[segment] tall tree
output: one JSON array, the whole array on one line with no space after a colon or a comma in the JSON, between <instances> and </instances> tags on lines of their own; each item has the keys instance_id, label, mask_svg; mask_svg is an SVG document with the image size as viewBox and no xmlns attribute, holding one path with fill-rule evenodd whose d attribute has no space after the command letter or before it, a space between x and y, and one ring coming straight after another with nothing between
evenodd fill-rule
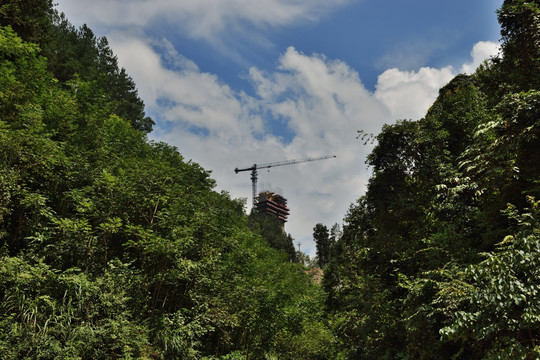
<instances>
[{"instance_id":1,"label":"tall tree","mask_svg":"<svg viewBox=\"0 0 540 360\"><path fill-rule=\"evenodd\" d=\"M36 43L40 45L50 40L50 29L52 25L52 18L55 13L52 0L3 0L0 6L0 26L11 26L14 31L23 39L27 41Z\"/></svg>"},{"instance_id":2,"label":"tall tree","mask_svg":"<svg viewBox=\"0 0 540 360\"><path fill-rule=\"evenodd\" d=\"M538 301L530 288L536 278L527 265L540 255L536 245L538 230L538 199L540 195L539 120L539 1L507 0L498 12L503 34L502 57L485 62L472 76L459 75L440 90L438 97L423 119L417 121L403 120L384 126L368 159L373 171L365 196L352 206L345 220L343 235L325 272L324 284L328 294L327 307L336 318L335 332L347 349L349 358L372 359L416 358L421 359L475 358L492 359L536 358L538 353L538 322L531 316Z\"/></svg>"},{"instance_id":3,"label":"tall tree","mask_svg":"<svg viewBox=\"0 0 540 360\"><path fill-rule=\"evenodd\" d=\"M319 267L324 268L328 264L330 257L331 243L328 228L324 225L318 222L313 229L313 238L315 242Z\"/></svg>"},{"instance_id":4,"label":"tall tree","mask_svg":"<svg viewBox=\"0 0 540 360\"><path fill-rule=\"evenodd\" d=\"M255 231L250 230L242 203L214 190L215 182L207 171L194 162L186 162L175 147L147 140L145 133L132 127L131 119L124 119L111 111L119 104L109 94L102 67L114 72L114 57L104 63L80 62L75 64L82 74L64 81L55 80L38 46L23 40L9 27L0 27L0 353L2 359L45 358L110 359L114 358L181 359L253 358L332 359L333 336L322 319L323 292L299 265L290 262L287 255L270 247ZM95 40L89 29L84 31L81 47L91 51ZM292 239L279 227L281 237L293 250Z\"/></svg>"}]
</instances>

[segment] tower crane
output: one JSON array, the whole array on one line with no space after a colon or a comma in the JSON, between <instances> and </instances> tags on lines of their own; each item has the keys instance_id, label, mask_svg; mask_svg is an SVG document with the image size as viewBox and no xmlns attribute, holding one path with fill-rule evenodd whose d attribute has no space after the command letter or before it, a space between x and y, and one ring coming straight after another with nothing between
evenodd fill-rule
<instances>
[{"instance_id":1,"label":"tower crane","mask_svg":"<svg viewBox=\"0 0 540 360\"><path fill-rule=\"evenodd\" d=\"M326 155L321 157L299 159L293 160L287 160L269 163L259 164L255 164L250 167L241 169L237 168L234 169L235 173L237 174L244 171L251 171L252 189L253 206L255 207L257 200L257 184L258 174L257 170L262 169L276 167L281 166L290 165L327 159L336 158L336 155Z\"/></svg>"}]
</instances>

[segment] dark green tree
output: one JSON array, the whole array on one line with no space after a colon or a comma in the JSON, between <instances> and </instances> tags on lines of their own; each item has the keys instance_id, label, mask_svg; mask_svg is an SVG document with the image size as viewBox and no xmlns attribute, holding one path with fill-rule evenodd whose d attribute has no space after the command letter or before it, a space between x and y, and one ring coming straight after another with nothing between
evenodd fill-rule
<instances>
[{"instance_id":1,"label":"dark green tree","mask_svg":"<svg viewBox=\"0 0 540 360\"><path fill-rule=\"evenodd\" d=\"M498 11L498 19L501 26L501 32L503 43L502 47L503 57L497 63L502 67L505 78L505 82L503 86L507 87L507 91L526 90L532 88L536 88L540 79L540 33L538 29L538 18L540 15L540 2L536 0L505 0L502 6Z\"/></svg>"},{"instance_id":2,"label":"dark green tree","mask_svg":"<svg viewBox=\"0 0 540 360\"><path fill-rule=\"evenodd\" d=\"M528 234L535 234L536 222L527 195L538 198L540 177L538 165L539 132L537 92L538 82L538 1L505 1L498 13L504 42L501 57L488 60L471 76L459 75L439 91L439 96L424 118L417 121L403 120L384 127L368 160L373 170L366 194L351 209L345 220L343 235L336 243L333 257L325 271L324 285L328 294L327 307L336 320L335 333L343 342L349 358L372 359L413 358L417 359L536 358L538 325L525 314L533 310L526 305L537 301L524 295L530 283L534 283L534 275L523 268L524 258L536 257L536 249L518 240L503 249L499 245L510 234L516 239L527 239L528 244L534 244L534 236L524 236L520 229L527 229ZM508 202L515 213L527 214L529 222L517 216L507 216ZM518 319L522 320L500 321L495 319Z\"/></svg>"},{"instance_id":3,"label":"dark green tree","mask_svg":"<svg viewBox=\"0 0 540 360\"><path fill-rule=\"evenodd\" d=\"M39 44L43 44L51 39L50 30L52 26L52 18L55 13L52 0L3 0L0 6L0 26L11 26L14 31L24 40Z\"/></svg>"},{"instance_id":4,"label":"dark green tree","mask_svg":"<svg viewBox=\"0 0 540 360\"><path fill-rule=\"evenodd\" d=\"M331 249L332 244L330 238L328 228L324 225L318 222L313 229L313 238L315 242L319 268L324 268L328 263L330 259L330 255Z\"/></svg>"},{"instance_id":5,"label":"dark green tree","mask_svg":"<svg viewBox=\"0 0 540 360\"><path fill-rule=\"evenodd\" d=\"M63 81L56 80L38 45L22 40L9 26L0 28L0 230L0 354L2 359L41 358L76 358L80 359L135 358L155 359L246 358L323 359L332 358L334 338L323 318L323 292L300 265L291 263L287 254L272 248L261 236L249 228L242 202L231 199L227 193L214 192L215 182L207 171L192 161L186 162L175 147L148 141L144 133L113 111L119 103L110 94L104 72L116 71L114 56L100 62L100 51L106 52L107 43L99 42L98 63L81 61L75 64L81 74ZM82 41L81 48L91 50L95 41L90 29L75 34L73 42ZM282 242L292 247L292 238L280 229Z\"/></svg>"},{"instance_id":6,"label":"dark green tree","mask_svg":"<svg viewBox=\"0 0 540 360\"><path fill-rule=\"evenodd\" d=\"M265 213L257 211L253 211L249 216L248 224L252 230L261 235L264 240L272 247L278 250L285 252L290 261L296 261L296 252L293 244L294 240L291 235L286 233L282 222L278 219Z\"/></svg>"},{"instance_id":7,"label":"dark green tree","mask_svg":"<svg viewBox=\"0 0 540 360\"><path fill-rule=\"evenodd\" d=\"M540 249L540 202L529 196L528 207L522 215L515 206L509 206L504 214L519 224L516 232L508 235L499 243L494 251L484 254L484 260L464 270L460 278L440 285L444 291L439 292L437 301L448 306L454 303L459 290L459 307L451 312L452 321L440 331L445 340L452 340L471 348L475 358L532 359L540 357L540 350L537 344L540 339L540 323L539 310L540 306L536 289L540 280L537 272Z\"/></svg>"}]
</instances>

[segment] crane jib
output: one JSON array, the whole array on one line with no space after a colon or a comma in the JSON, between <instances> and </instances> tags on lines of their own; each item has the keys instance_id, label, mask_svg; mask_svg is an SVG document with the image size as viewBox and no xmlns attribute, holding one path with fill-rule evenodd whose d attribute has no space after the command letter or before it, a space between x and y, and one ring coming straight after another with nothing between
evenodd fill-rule
<instances>
[{"instance_id":1,"label":"crane jib","mask_svg":"<svg viewBox=\"0 0 540 360\"><path fill-rule=\"evenodd\" d=\"M336 155L326 155L320 157L312 158L308 158L293 160L288 160L270 163L260 164L259 165L255 164L250 167L241 169L237 168L234 169L235 173L246 171L251 171L252 188L253 204L254 206L258 200L256 200L257 194L257 170L260 169L289 165L297 164L301 163L328 159L332 158L336 158Z\"/></svg>"}]
</instances>

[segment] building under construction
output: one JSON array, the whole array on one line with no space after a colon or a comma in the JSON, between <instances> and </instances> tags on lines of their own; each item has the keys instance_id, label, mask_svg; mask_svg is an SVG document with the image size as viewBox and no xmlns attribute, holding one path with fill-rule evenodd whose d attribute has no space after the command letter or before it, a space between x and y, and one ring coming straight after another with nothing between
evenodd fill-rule
<instances>
[{"instance_id":1,"label":"building under construction","mask_svg":"<svg viewBox=\"0 0 540 360\"><path fill-rule=\"evenodd\" d=\"M287 206L287 200L282 196L275 192L269 191L265 191L257 193L258 170L263 169L269 169L274 167L297 164L334 158L337 156L335 155L328 155L315 158L309 158L294 160L288 160L270 163L260 164L253 164L252 166L245 168L234 168L235 173L247 171L251 171L253 209L259 212L268 214L278 219L284 227L286 221L289 214L289 209Z\"/></svg>"},{"instance_id":2,"label":"building under construction","mask_svg":"<svg viewBox=\"0 0 540 360\"><path fill-rule=\"evenodd\" d=\"M284 224L287 220L288 215L290 214L289 209L287 206L287 200L282 196L276 193L269 191L265 191L258 194L257 201L255 205L255 209L260 212L268 214L280 220Z\"/></svg>"}]
</instances>

